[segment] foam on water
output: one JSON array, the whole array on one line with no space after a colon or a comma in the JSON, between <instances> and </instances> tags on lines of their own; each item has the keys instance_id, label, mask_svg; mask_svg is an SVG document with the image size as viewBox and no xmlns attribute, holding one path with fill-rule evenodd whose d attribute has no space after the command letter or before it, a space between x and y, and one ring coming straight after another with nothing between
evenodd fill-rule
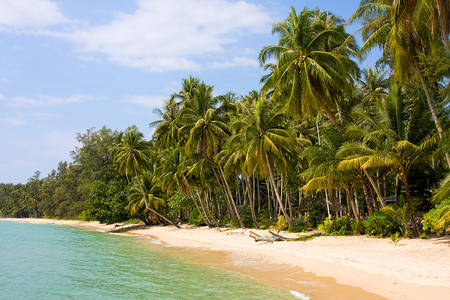
<instances>
[{"instance_id":1,"label":"foam on water","mask_svg":"<svg viewBox=\"0 0 450 300\"><path fill-rule=\"evenodd\" d=\"M308 300L311 299L307 296L297 291L291 290L290 291L290 292L295 298L304 300Z\"/></svg>"}]
</instances>

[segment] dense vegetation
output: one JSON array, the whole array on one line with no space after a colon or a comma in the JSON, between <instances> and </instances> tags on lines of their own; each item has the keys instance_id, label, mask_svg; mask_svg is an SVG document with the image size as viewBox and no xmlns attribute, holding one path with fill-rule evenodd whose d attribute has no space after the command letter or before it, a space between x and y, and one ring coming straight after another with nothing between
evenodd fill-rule
<instances>
[{"instance_id":1,"label":"dense vegetation","mask_svg":"<svg viewBox=\"0 0 450 300\"><path fill-rule=\"evenodd\" d=\"M152 140L146 141L137 128L131 127L122 132L114 132L106 128L77 135L81 146L72 152L73 163L61 162L56 170L43 179L38 171L26 184L0 184L0 214L15 217L79 218L111 223L135 218L147 223L176 223L181 221L212 226L229 224L242 227L266 227L277 224L294 231L323 222L322 229L331 234L351 234L362 232L378 235L388 235L397 231L417 238L421 232L415 217L426 215L424 228L442 232L450 224L449 147L449 90L450 61L448 39L450 6L443 1L422 1L362 0L359 8L350 18L350 22L361 22L364 45L359 49L353 37L346 32L344 20L329 12L305 9L298 13L293 7L286 20L273 25L273 33L279 37L279 43L262 48L258 59L268 74L262 78L263 88L241 97L231 93L215 96L211 86L194 77L184 79L180 90L172 95L158 112L162 119L150 124L156 128ZM384 51L375 68L360 70L355 62L376 46Z\"/></svg>"}]
</instances>

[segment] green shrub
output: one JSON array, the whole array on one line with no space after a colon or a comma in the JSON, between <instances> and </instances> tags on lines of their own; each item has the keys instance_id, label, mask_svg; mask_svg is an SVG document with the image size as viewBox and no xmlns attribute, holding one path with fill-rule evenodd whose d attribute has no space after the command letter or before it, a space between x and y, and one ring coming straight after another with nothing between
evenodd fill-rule
<instances>
[{"instance_id":1,"label":"green shrub","mask_svg":"<svg viewBox=\"0 0 450 300\"><path fill-rule=\"evenodd\" d=\"M371 235L380 236L388 236L396 232L400 232L401 226L400 224L396 222L389 219L384 213L378 211L369 216L366 220L362 221L365 228L367 234Z\"/></svg>"},{"instance_id":2,"label":"green shrub","mask_svg":"<svg viewBox=\"0 0 450 300\"><path fill-rule=\"evenodd\" d=\"M335 223L334 221L329 219L330 218L326 218L324 222L318 226L318 230L321 231L323 231L325 234L330 235L335 232Z\"/></svg>"},{"instance_id":3,"label":"green shrub","mask_svg":"<svg viewBox=\"0 0 450 300\"><path fill-rule=\"evenodd\" d=\"M308 213L307 219L310 224L314 227L316 227L318 223L322 220L323 215L325 212L325 207L322 203L318 201L315 201L310 203L306 206Z\"/></svg>"},{"instance_id":4,"label":"green shrub","mask_svg":"<svg viewBox=\"0 0 450 300\"><path fill-rule=\"evenodd\" d=\"M272 226L276 226L276 222L271 218L269 213L268 210L261 210L261 211L257 216L260 228L261 229L267 229Z\"/></svg>"},{"instance_id":5,"label":"green shrub","mask_svg":"<svg viewBox=\"0 0 450 300\"><path fill-rule=\"evenodd\" d=\"M298 219L293 219L292 222L292 226L288 226L290 227L286 230L289 232L302 232L306 230L309 226L309 225L304 219L300 218Z\"/></svg>"},{"instance_id":6,"label":"green shrub","mask_svg":"<svg viewBox=\"0 0 450 300\"><path fill-rule=\"evenodd\" d=\"M335 228L336 226L335 233L337 235L352 235L353 233L352 227L350 222L347 216L344 216L340 218L334 223L336 223Z\"/></svg>"},{"instance_id":7,"label":"green shrub","mask_svg":"<svg viewBox=\"0 0 450 300\"><path fill-rule=\"evenodd\" d=\"M450 206L450 199L446 199L439 204L424 215L425 220L423 225L423 229L425 230L429 230L434 231L439 235L443 233L445 231L449 224L448 219L446 223L445 217L444 213L443 215L444 210L448 210L448 206Z\"/></svg>"},{"instance_id":8,"label":"green shrub","mask_svg":"<svg viewBox=\"0 0 450 300\"><path fill-rule=\"evenodd\" d=\"M347 235L352 235L354 231L349 220L346 216L345 216L335 221L328 218L327 217L323 223L319 225L318 230L323 231L325 234L330 235L340 235L338 236Z\"/></svg>"},{"instance_id":9,"label":"green shrub","mask_svg":"<svg viewBox=\"0 0 450 300\"><path fill-rule=\"evenodd\" d=\"M276 228L279 230L284 230L288 229L289 226L284 216L279 216L278 221L276 225Z\"/></svg>"},{"instance_id":10,"label":"green shrub","mask_svg":"<svg viewBox=\"0 0 450 300\"><path fill-rule=\"evenodd\" d=\"M195 207L191 212L189 216L189 223L195 225L205 225L197 209Z\"/></svg>"}]
</instances>

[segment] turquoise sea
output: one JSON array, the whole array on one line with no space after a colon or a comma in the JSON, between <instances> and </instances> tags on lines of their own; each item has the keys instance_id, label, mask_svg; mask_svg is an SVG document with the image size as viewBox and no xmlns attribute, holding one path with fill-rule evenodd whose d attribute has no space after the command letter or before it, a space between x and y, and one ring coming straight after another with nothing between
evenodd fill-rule
<instances>
[{"instance_id":1,"label":"turquoise sea","mask_svg":"<svg viewBox=\"0 0 450 300\"><path fill-rule=\"evenodd\" d=\"M288 299L293 297L289 292L260 284L250 278L237 272L193 263L184 258L189 256L188 252L197 250L178 248L178 252L186 251L185 255L173 255L173 249L153 243L150 238L109 234L81 228L57 225L16 223L3 220L0 224L0 299Z\"/></svg>"}]
</instances>

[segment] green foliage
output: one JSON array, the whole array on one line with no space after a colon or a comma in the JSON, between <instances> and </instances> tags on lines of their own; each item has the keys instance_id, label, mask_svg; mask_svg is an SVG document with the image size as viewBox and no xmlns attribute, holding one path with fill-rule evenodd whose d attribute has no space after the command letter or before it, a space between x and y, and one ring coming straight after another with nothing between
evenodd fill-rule
<instances>
[{"instance_id":1,"label":"green foliage","mask_svg":"<svg viewBox=\"0 0 450 300\"><path fill-rule=\"evenodd\" d=\"M107 224L125 221L130 217L126 208L128 204L127 195L127 188L122 181L113 180L107 183L96 179L90 186L90 192L88 198L85 203L85 207L88 209L87 217L92 220L97 220L102 223L107 223Z\"/></svg>"},{"instance_id":2,"label":"green foliage","mask_svg":"<svg viewBox=\"0 0 450 300\"><path fill-rule=\"evenodd\" d=\"M310 227L308 223L302 218L298 218L300 219L293 219L292 222L292 226L288 226L290 227L286 230L289 232L302 232L306 230L306 229Z\"/></svg>"},{"instance_id":3,"label":"green foliage","mask_svg":"<svg viewBox=\"0 0 450 300\"><path fill-rule=\"evenodd\" d=\"M318 230L323 231L325 234L330 235L336 235L340 236L345 235L350 235L354 233L353 229L350 222L346 216L344 216L339 219L335 221L331 220L327 217L323 223L319 225Z\"/></svg>"},{"instance_id":4,"label":"green foliage","mask_svg":"<svg viewBox=\"0 0 450 300\"><path fill-rule=\"evenodd\" d=\"M307 219L311 226L316 227L318 223L322 218L325 212L325 207L321 202L317 201L313 201L308 204L306 208L307 208L308 214Z\"/></svg>"},{"instance_id":5,"label":"green foliage","mask_svg":"<svg viewBox=\"0 0 450 300\"><path fill-rule=\"evenodd\" d=\"M191 212L189 216L189 224L198 225L205 225L197 209L195 207Z\"/></svg>"},{"instance_id":6,"label":"green foliage","mask_svg":"<svg viewBox=\"0 0 450 300\"><path fill-rule=\"evenodd\" d=\"M388 236L393 233L400 231L401 227L399 223L393 221L387 217L384 213L378 211L373 214L363 221L364 226L367 234L378 236Z\"/></svg>"},{"instance_id":7,"label":"green foliage","mask_svg":"<svg viewBox=\"0 0 450 300\"><path fill-rule=\"evenodd\" d=\"M285 216L279 216L278 221L276 225L276 228L279 230L284 230L288 229L289 226L285 218L283 217Z\"/></svg>"},{"instance_id":8,"label":"green foliage","mask_svg":"<svg viewBox=\"0 0 450 300\"><path fill-rule=\"evenodd\" d=\"M260 229L267 229L271 227L276 225L276 223L270 216L269 212L266 210L261 210L260 214L258 216L258 222L260 226Z\"/></svg>"},{"instance_id":9,"label":"green foliage","mask_svg":"<svg viewBox=\"0 0 450 300\"><path fill-rule=\"evenodd\" d=\"M318 226L318 230L323 232L328 235L332 234L335 230L335 224L333 220L330 220L330 218L326 218L324 222Z\"/></svg>"},{"instance_id":10,"label":"green foliage","mask_svg":"<svg viewBox=\"0 0 450 300\"><path fill-rule=\"evenodd\" d=\"M400 233L401 232L397 232L393 234L391 234L389 235L392 242L393 242L394 246L397 246L399 241L403 238L399 237Z\"/></svg>"},{"instance_id":11,"label":"green foliage","mask_svg":"<svg viewBox=\"0 0 450 300\"><path fill-rule=\"evenodd\" d=\"M443 233L450 225L450 197L439 204L424 215L425 220L423 226L423 230L430 230L437 233L439 235Z\"/></svg>"}]
</instances>

